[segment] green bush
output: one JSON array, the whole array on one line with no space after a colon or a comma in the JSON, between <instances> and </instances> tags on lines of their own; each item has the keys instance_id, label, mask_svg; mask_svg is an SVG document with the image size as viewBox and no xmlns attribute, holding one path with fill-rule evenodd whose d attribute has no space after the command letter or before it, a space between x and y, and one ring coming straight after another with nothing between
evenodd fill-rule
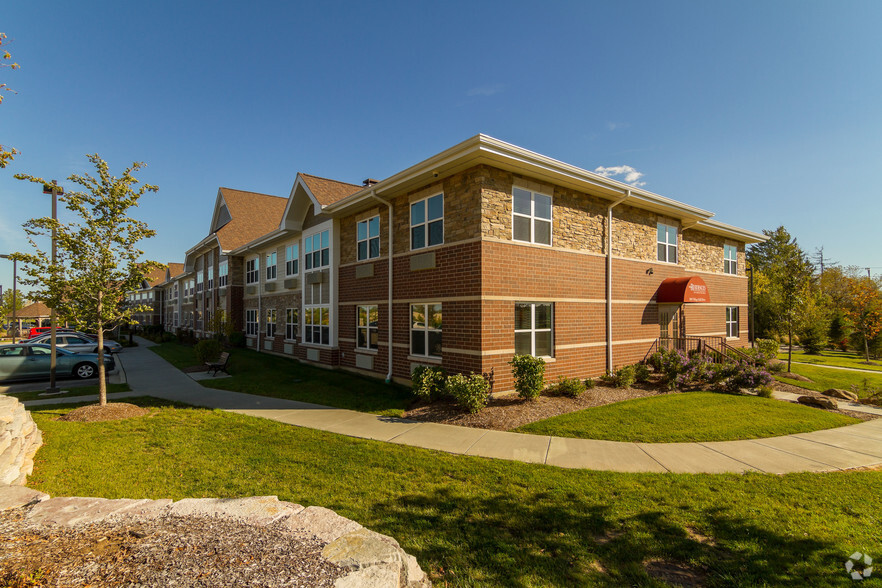
<instances>
[{"instance_id":1,"label":"green bush","mask_svg":"<svg viewBox=\"0 0 882 588\"><path fill-rule=\"evenodd\" d=\"M776 361L768 364L768 368L770 372L775 373L783 373L786 369L786 362L780 361Z\"/></svg>"},{"instance_id":2,"label":"green bush","mask_svg":"<svg viewBox=\"0 0 882 588\"><path fill-rule=\"evenodd\" d=\"M443 390L444 384L444 373L440 368L424 365L420 365L415 368L412 374L412 391L415 396L420 399L429 402L438 398Z\"/></svg>"},{"instance_id":3,"label":"green bush","mask_svg":"<svg viewBox=\"0 0 882 588\"><path fill-rule=\"evenodd\" d=\"M777 353L779 348L779 345L777 341L770 339L756 339L754 343L758 352L768 359L777 357Z\"/></svg>"},{"instance_id":4,"label":"green bush","mask_svg":"<svg viewBox=\"0 0 882 588\"><path fill-rule=\"evenodd\" d=\"M635 378L638 383L645 383L649 381L650 375L650 371L649 367L645 364L637 364L635 368Z\"/></svg>"},{"instance_id":5,"label":"green bush","mask_svg":"<svg viewBox=\"0 0 882 588\"><path fill-rule=\"evenodd\" d=\"M612 385L618 388L630 388L636 381L636 365L625 365L609 375L609 380Z\"/></svg>"},{"instance_id":6,"label":"green bush","mask_svg":"<svg viewBox=\"0 0 882 588\"><path fill-rule=\"evenodd\" d=\"M245 347L246 338L244 333L240 331L236 331L230 334L229 339L230 345L237 347Z\"/></svg>"},{"instance_id":7,"label":"green bush","mask_svg":"<svg viewBox=\"0 0 882 588\"><path fill-rule=\"evenodd\" d=\"M515 382L515 388L519 397L532 400L538 397L544 386L545 360L528 355L516 355L508 362L512 367L512 372Z\"/></svg>"},{"instance_id":8,"label":"green bush","mask_svg":"<svg viewBox=\"0 0 882 588\"><path fill-rule=\"evenodd\" d=\"M771 398L774 389L769 385L764 384L757 387L756 391L758 396L765 398Z\"/></svg>"},{"instance_id":9,"label":"green bush","mask_svg":"<svg viewBox=\"0 0 882 588\"><path fill-rule=\"evenodd\" d=\"M482 375L473 373L467 376L458 373L447 378L446 386L446 390L455 400L460 407L469 412L475 414L485 407L489 399L489 383Z\"/></svg>"},{"instance_id":10,"label":"green bush","mask_svg":"<svg viewBox=\"0 0 882 588\"><path fill-rule=\"evenodd\" d=\"M588 378L584 380L584 384L587 390L588 389L592 389L596 387L596 381L592 378Z\"/></svg>"},{"instance_id":11,"label":"green bush","mask_svg":"<svg viewBox=\"0 0 882 588\"><path fill-rule=\"evenodd\" d=\"M551 394L566 396L572 398L576 398L586 391L586 386L583 382L576 378L567 378L560 375L557 382L549 390Z\"/></svg>"},{"instance_id":12,"label":"green bush","mask_svg":"<svg viewBox=\"0 0 882 588\"><path fill-rule=\"evenodd\" d=\"M220 343L214 339L206 339L198 342L194 348L194 352L199 363L203 363L216 361L219 357L222 351Z\"/></svg>"}]
</instances>

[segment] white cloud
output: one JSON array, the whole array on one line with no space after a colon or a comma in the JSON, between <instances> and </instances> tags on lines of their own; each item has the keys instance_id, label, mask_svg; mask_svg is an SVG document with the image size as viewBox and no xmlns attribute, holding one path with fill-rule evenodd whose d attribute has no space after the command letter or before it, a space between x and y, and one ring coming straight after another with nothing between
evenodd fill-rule
<instances>
[{"instance_id":1,"label":"white cloud","mask_svg":"<svg viewBox=\"0 0 882 588\"><path fill-rule=\"evenodd\" d=\"M619 166L607 167L599 166L593 171L600 175L608 178L617 179L638 188L647 185L639 180L645 175L630 166L624 165ZM623 176L621 178L616 176Z\"/></svg>"},{"instance_id":2,"label":"white cloud","mask_svg":"<svg viewBox=\"0 0 882 588\"><path fill-rule=\"evenodd\" d=\"M467 91L467 96L490 96L500 92L505 88L502 84L488 84L486 85L480 86L472 88Z\"/></svg>"}]
</instances>

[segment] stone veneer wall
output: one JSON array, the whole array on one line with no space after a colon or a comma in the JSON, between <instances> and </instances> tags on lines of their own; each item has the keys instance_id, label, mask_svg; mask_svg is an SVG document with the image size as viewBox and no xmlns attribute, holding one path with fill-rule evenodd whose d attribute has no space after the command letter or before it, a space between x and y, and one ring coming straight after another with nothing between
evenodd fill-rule
<instances>
[{"instance_id":1,"label":"stone veneer wall","mask_svg":"<svg viewBox=\"0 0 882 588\"><path fill-rule=\"evenodd\" d=\"M30 414L16 398L0 395L0 484L13 485L25 485L27 476L32 473L34 464L33 459L36 452L42 444L42 434L35 424Z\"/></svg>"}]
</instances>

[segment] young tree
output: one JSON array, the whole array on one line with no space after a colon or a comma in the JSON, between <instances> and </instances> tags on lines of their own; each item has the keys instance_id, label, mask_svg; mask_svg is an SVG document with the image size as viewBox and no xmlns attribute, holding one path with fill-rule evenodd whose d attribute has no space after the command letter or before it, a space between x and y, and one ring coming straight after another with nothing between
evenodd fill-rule
<instances>
[{"instance_id":1,"label":"young tree","mask_svg":"<svg viewBox=\"0 0 882 588\"><path fill-rule=\"evenodd\" d=\"M5 33L0 32L0 52L3 52L0 56L0 68L8 67L14 71L20 67L16 62L8 63L11 59L11 55L6 49L2 47L6 42L7 37ZM9 161L11 161L18 152L16 149L4 146L0 143L0 168L5 168ZM0 104L4 99L3 91L12 91L6 83L0 83Z\"/></svg>"},{"instance_id":2,"label":"young tree","mask_svg":"<svg viewBox=\"0 0 882 588\"><path fill-rule=\"evenodd\" d=\"M4 324L11 321L11 317L13 313L13 291L11 288L3 291L2 298L0 298L0 324ZM21 291L15 293L15 310L18 311L24 307L23 295Z\"/></svg>"},{"instance_id":3,"label":"young tree","mask_svg":"<svg viewBox=\"0 0 882 588\"><path fill-rule=\"evenodd\" d=\"M882 331L882 296L876 283L868 277L853 279L850 286L850 298L845 310L846 315L851 322L855 332L859 334L863 342L866 362L870 361L869 343Z\"/></svg>"},{"instance_id":4,"label":"young tree","mask_svg":"<svg viewBox=\"0 0 882 588\"><path fill-rule=\"evenodd\" d=\"M55 309L60 317L81 327L95 329L98 335L100 405L107 403L103 350L104 333L123 323L130 322L134 313L148 311L148 306L127 304L126 292L137 289L147 273L163 265L152 261L139 261L143 252L135 246L142 240L156 235L145 223L129 216L129 209L136 206L143 193L158 191L158 186L143 184L135 189L139 181L132 174L145 165L136 161L119 177L110 175L107 163L96 154L86 156L96 169L97 176L73 174L67 179L83 187L79 190L66 193L58 198L78 220L74 222L64 223L48 218L31 219L23 225L36 254L20 254L26 263L24 283L38 287L30 296ZM55 228L58 253L56 264L52 264L50 256L37 245L34 237L50 235ZM17 174L15 178L46 185L44 179L24 174Z\"/></svg>"}]
</instances>

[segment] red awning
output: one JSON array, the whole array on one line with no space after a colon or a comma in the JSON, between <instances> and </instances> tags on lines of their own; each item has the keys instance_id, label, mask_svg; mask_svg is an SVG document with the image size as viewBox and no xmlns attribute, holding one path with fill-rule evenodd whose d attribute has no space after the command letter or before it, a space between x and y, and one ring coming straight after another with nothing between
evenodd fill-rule
<instances>
[{"instance_id":1,"label":"red awning","mask_svg":"<svg viewBox=\"0 0 882 588\"><path fill-rule=\"evenodd\" d=\"M699 277L682 277L680 278L667 278L660 285L657 294L657 303L693 303L710 302L708 289L703 280Z\"/></svg>"}]
</instances>

